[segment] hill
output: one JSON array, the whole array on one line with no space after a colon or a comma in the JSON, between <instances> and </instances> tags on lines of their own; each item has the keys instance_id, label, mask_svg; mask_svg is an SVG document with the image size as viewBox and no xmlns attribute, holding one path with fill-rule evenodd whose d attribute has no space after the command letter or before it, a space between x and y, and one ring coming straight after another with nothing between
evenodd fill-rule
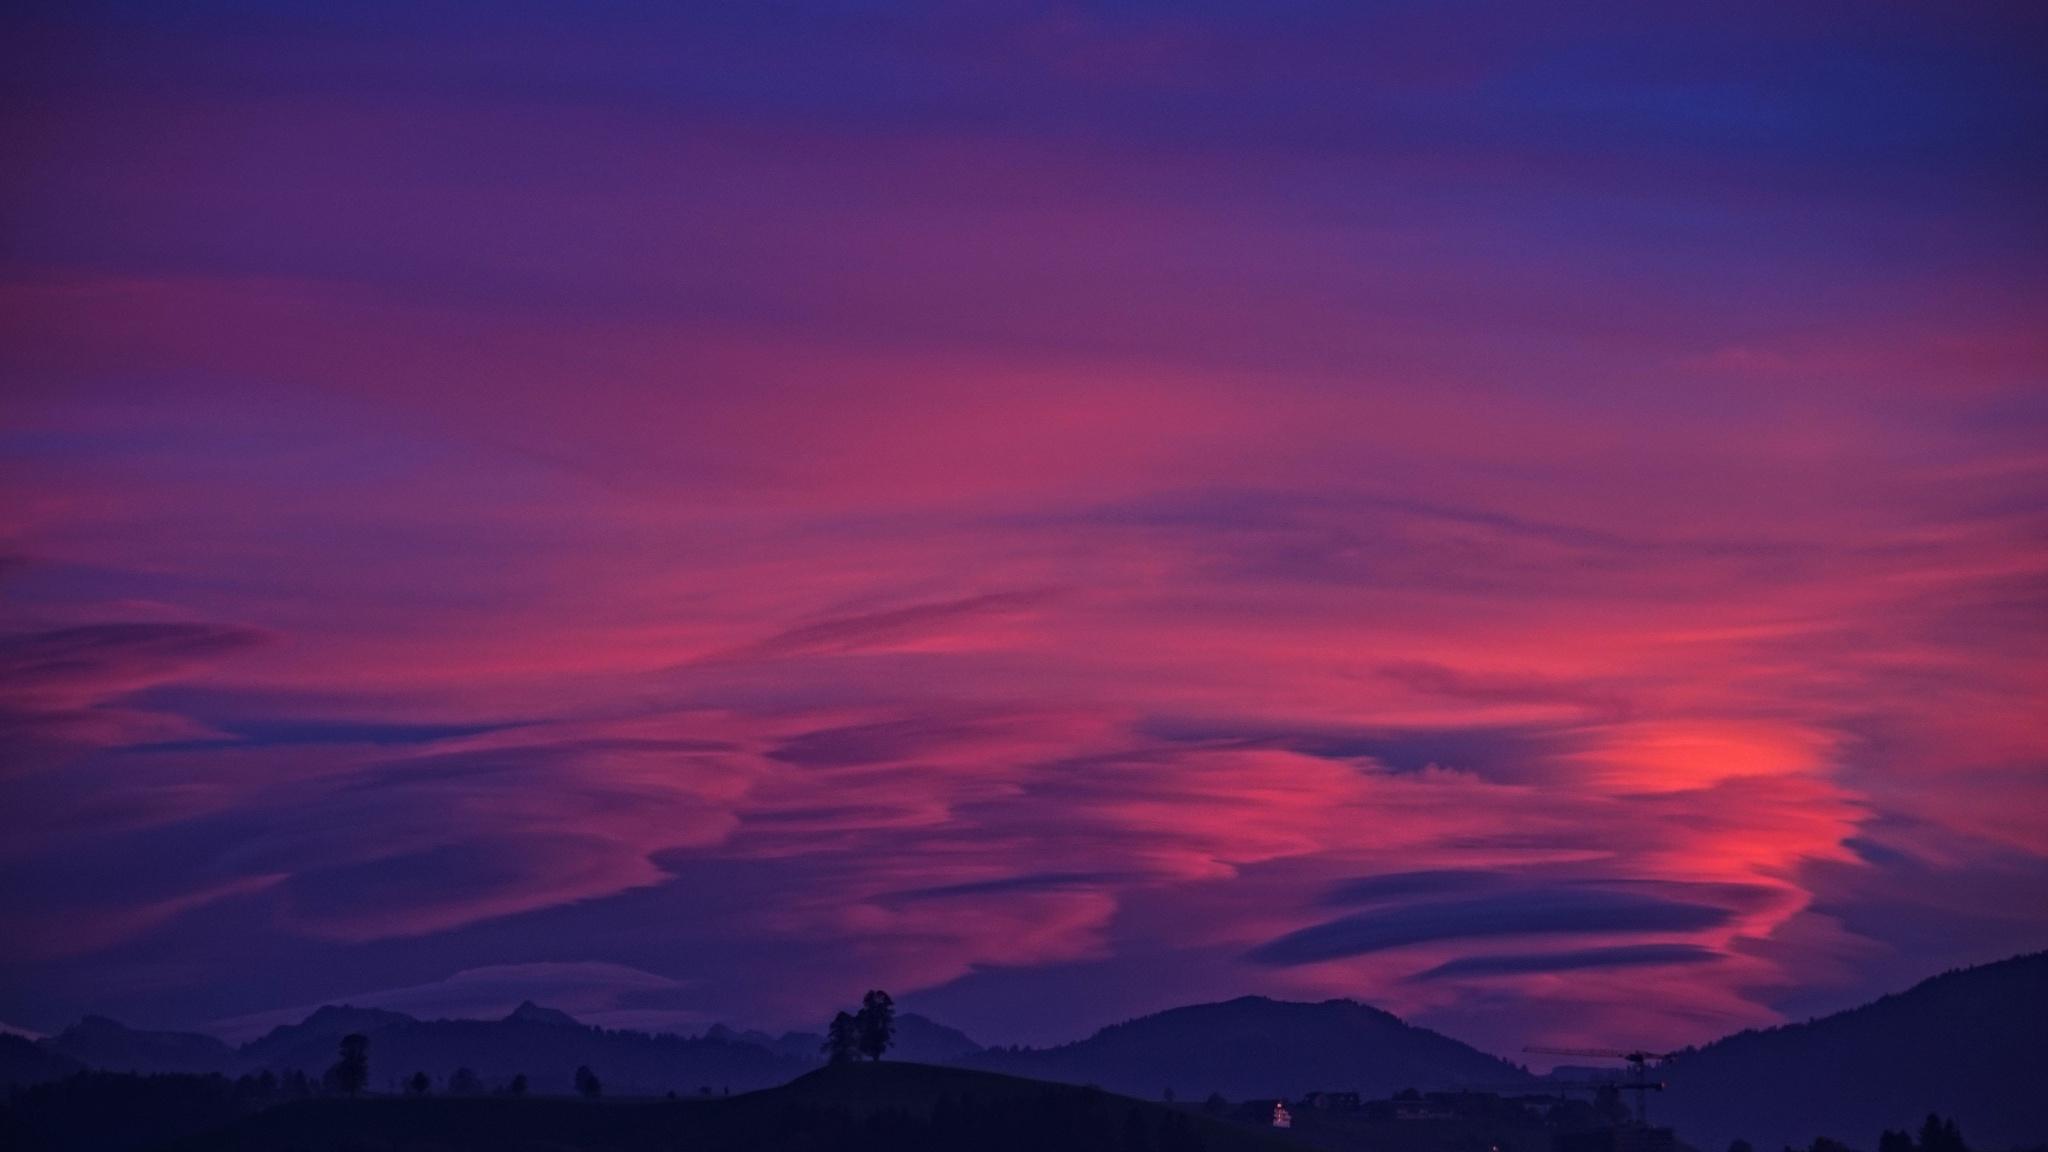
<instances>
[{"instance_id":1,"label":"hill","mask_svg":"<svg viewBox=\"0 0 2048 1152\"><path fill-rule=\"evenodd\" d=\"M1887 1128L1913 1130L1930 1110L1955 1118L1973 1148L2036 1145L2048 1136L2048 1053L2048 953L2037 953L1934 977L1905 992L1807 1023L1740 1033L1678 1056L1661 1071L1669 1088L1654 1105L1685 1139L1701 1148L1721 1148L1739 1136L1762 1148L1805 1145L1820 1133L1866 1148Z\"/></svg>"},{"instance_id":2,"label":"hill","mask_svg":"<svg viewBox=\"0 0 2048 1152\"><path fill-rule=\"evenodd\" d=\"M968 1149L1007 1152L1059 1148L1066 1152L1116 1152L1139 1147L1160 1152L1275 1152L1300 1145L1160 1105L1084 1089L958 1069L889 1062L822 1068L780 1088L715 1100L590 1102L564 1099L320 1099L285 1104L173 1146L195 1152L290 1148L304 1152L346 1152L403 1147L411 1152L465 1152L472 1149L629 1152L686 1147L696 1152L737 1152L762 1148L910 1152Z\"/></svg>"},{"instance_id":3,"label":"hill","mask_svg":"<svg viewBox=\"0 0 2048 1152\"><path fill-rule=\"evenodd\" d=\"M244 1070L303 1070L316 1077L335 1060L340 1039L353 1032L371 1036L384 1028L418 1022L408 1015L381 1009L328 1005L320 1007L300 1023L280 1026L261 1037L244 1045L235 1056L234 1068Z\"/></svg>"},{"instance_id":4,"label":"hill","mask_svg":"<svg viewBox=\"0 0 2048 1152\"><path fill-rule=\"evenodd\" d=\"M1173 1009L1103 1029L1088 1039L1048 1049L991 1049L963 1058L961 1065L1047 1080L1100 1085L1110 1090L1153 1099L1169 1087L1185 1098L1199 1098L1216 1091L1231 1099L1294 1096L1317 1089L1343 1089L1382 1097L1409 1087L1438 1088L1469 1084L1512 1084L1534 1080L1521 1068L1432 1031L1409 1025L1389 1013L1349 1000L1304 1003L1245 997L1226 1002Z\"/></svg>"}]
</instances>

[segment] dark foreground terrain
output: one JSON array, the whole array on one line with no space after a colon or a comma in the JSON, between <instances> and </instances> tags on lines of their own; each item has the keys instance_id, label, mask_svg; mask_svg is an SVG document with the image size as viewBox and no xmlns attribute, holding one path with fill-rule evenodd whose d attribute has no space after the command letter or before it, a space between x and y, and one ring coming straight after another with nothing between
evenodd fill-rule
<instances>
[{"instance_id":1,"label":"dark foreground terrain","mask_svg":"<svg viewBox=\"0 0 2048 1152\"><path fill-rule=\"evenodd\" d=\"M779 1088L729 1097L671 1100L582 1100L559 1098L313 1098L249 1111L225 1096L203 1102L167 1087L189 1078L98 1077L109 1096L129 1091L128 1105L85 1099L86 1090L18 1099L0 1133L0 1148L57 1152L126 1152L145 1149L246 1152L446 1152L491 1149L572 1152L780 1150L828 1152L1059 1149L1077 1152L1250 1152L1300 1145L1169 1107L1079 1087L1043 1083L970 1070L887 1062L827 1067Z\"/></svg>"}]
</instances>

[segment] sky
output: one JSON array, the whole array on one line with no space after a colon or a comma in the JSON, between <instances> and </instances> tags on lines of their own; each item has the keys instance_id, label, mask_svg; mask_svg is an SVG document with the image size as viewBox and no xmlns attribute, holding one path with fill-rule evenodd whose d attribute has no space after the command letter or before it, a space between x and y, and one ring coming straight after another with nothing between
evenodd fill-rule
<instances>
[{"instance_id":1,"label":"sky","mask_svg":"<svg viewBox=\"0 0 2048 1152\"><path fill-rule=\"evenodd\" d=\"M2035 4L1475 3L814 5L17 4L0 17L0 967L0 1022L47 1033L88 1012L242 1038L329 1001L478 1016L532 997L609 1027L813 1027L873 986L988 1043L1049 1043L1158 1008L1244 994L1365 1000L1504 1055L1531 1043L1680 1045L1854 1004L1945 969L2048 945L2048 21Z\"/></svg>"}]
</instances>

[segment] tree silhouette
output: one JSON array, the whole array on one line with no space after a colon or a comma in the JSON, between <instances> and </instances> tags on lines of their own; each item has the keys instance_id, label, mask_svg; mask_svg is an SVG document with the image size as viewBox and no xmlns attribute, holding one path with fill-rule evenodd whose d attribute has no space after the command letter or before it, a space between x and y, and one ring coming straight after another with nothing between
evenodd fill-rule
<instances>
[{"instance_id":1,"label":"tree silhouette","mask_svg":"<svg viewBox=\"0 0 2048 1152\"><path fill-rule=\"evenodd\" d=\"M449 1078L447 1090L450 1095L461 1096L472 1096L480 1094L482 1090L481 1082L473 1069L466 1066L457 1068Z\"/></svg>"},{"instance_id":2,"label":"tree silhouette","mask_svg":"<svg viewBox=\"0 0 2048 1152\"><path fill-rule=\"evenodd\" d=\"M431 1081L428 1075L423 1071L417 1071L408 1080L406 1084L406 1090L409 1095L418 1096L424 1096L429 1094L431 1087Z\"/></svg>"},{"instance_id":3,"label":"tree silhouette","mask_svg":"<svg viewBox=\"0 0 2048 1152\"><path fill-rule=\"evenodd\" d=\"M587 1099L596 1099L602 1095L602 1083L587 1065L578 1067L575 1073L574 1080L576 1091Z\"/></svg>"},{"instance_id":4,"label":"tree silhouette","mask_svg":"<svg viewBox=\"0 0 2048 1152\"><path fill-rule=\"evenodd\" d=\"M828 1028L827 1036L820 1049L827 1054L830 1063L837 1064L856 1061L860 1055L861 1036L859 1024L853 1015L842 1010L835 1015Z\"/></svg>"},{"instance_id":5,"label":"tree silhouette","mask_svg":"<svg viewBox=\"0 0 2048 1152\"><path fill-rule=\"evenodd\" d=\"M859 1052L873 1061L878 1061L893 1042L895 1009L892 998L883 990L871 990L864 996L861 1009L855 1017L859 1038Z\"/></svg>"},{"instance_id":6,"label":"tree silhouette","mask_svg":"<svg viewBox=\"0 0 2048 1152\"><path fill-rule=\"evenodd\" d=\"M339 1045L339 1060L326 1073L326 1081L337 1090L351 1097L358 1095L366 1085L369 1073L368 1060L369 1037L361 1034L349 1034L342 1038Z\"/></svg>"},{"instance_id":7,"label":"tree silhouette","mask_svg":"<svg viewBox=\"0 0 2048 1152\"><path fill-rule=\"evenodd\" d=\"M1887 1129L1881 1135L1878 1142L1878 1152L1916 1152L1912 1136L1907 1132Z\"/></svg>"},{"instance_id":8,"label":"tree silhouette","mask_svg":"<svg viewBox=\"0 0 2048 1152\"><path fill-rule=\"evenodd\" d=\"M512 1079L508 1087L509 1093L515 1097L522 1097L526 1095L529 1089L528 1077L523 1073L517 1073Z\"/></svg>"},{"instance_id":9,"label":"tree silhouette","mask_svg":"<svg viewBox=\"0 0 2048 1152\"><path fill-rule=\"evenodd\" d=\"M1920 1130L1919 1141L1920 1152L1969 1152L1953 1119L1945 1119L1931 1112L1926 1118Z\"/></svg>"}]
</instances>

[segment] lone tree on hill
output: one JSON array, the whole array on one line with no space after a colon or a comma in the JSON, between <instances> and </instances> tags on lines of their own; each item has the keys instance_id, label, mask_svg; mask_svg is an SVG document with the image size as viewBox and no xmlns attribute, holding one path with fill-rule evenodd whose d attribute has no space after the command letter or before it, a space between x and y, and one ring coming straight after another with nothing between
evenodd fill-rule
<instances>
[{"instance_id":1,"label":"lone tree on hill","mask_svg":"<svg viewBox=\"0 0 2048 1152\"><path fill-rule=\"evenodd\" d=\"M523 1097L528 1093L529 1087L528 1077L523 1073L517 1073L510 1082L507 1090L513 1097Z\"/></svg>"},{"instance_id":2,"label":"lone tree on hill","mask_svg":"<svg viewBox=\"0 0 2048 1152\"><path fill-rule=\"evenodd\" d=\"M853 1062L859 1060L861 1040L859 1024L855 1016L845 1011L839 1011L829 1025L827 1037L820 1048L827 1054L830 1063L837 1064Z\"/></svg>"},{"instance_id":3,"label":"lone tree on hill","mask_svg":"<svg viewBox=\"0 0 2048 1152\"><path fill-rule=\"evenodd\" d=\"M406 1086L407 1094L415 1096L424 1096L429 1094L431 1087L431 1081L428 1075L423 1071L417 1071L408 1080Z\"/></svg>"},{"instance_id":4,"label":"lone tree on hill","mask_svg":"<svg viewBox=\"0 0 2048 1152\"><path fill-rule=\"evenodd\" d=\"M361 1034L348 1034L341 1039L339 1047L339 1060L327 1072L325 1078L336 1090L352 1097L358 1095L366 1085L368 1077L368 1037Z\"/></svg>"},{"instance_id":5,"label":"lone tree on hill","mask_svg":"<svg viewBox=\"0 0 2048 1152\"><path fill-rule=\"evenodd\" d=\"M574 1078L576 1091L587 1099L596 1099L602 1095L602 1085L599 1079L587 1065L577 1068Z\"/></svg>"},{"instance_id":6,"label":"lone tree on hill","mask_svg":"<svg viewBox=\"0 0 2048 1152\"><path fill-rule=\"evenodd\" d=\"M871 990L863 998L862 1007L855 1018L859 1039L859 1052L873 1061L879 1061L884 1053L892 1044L895 1021L895 1010L892 998L885 991Z\"/></svg>"}]
</instances>

